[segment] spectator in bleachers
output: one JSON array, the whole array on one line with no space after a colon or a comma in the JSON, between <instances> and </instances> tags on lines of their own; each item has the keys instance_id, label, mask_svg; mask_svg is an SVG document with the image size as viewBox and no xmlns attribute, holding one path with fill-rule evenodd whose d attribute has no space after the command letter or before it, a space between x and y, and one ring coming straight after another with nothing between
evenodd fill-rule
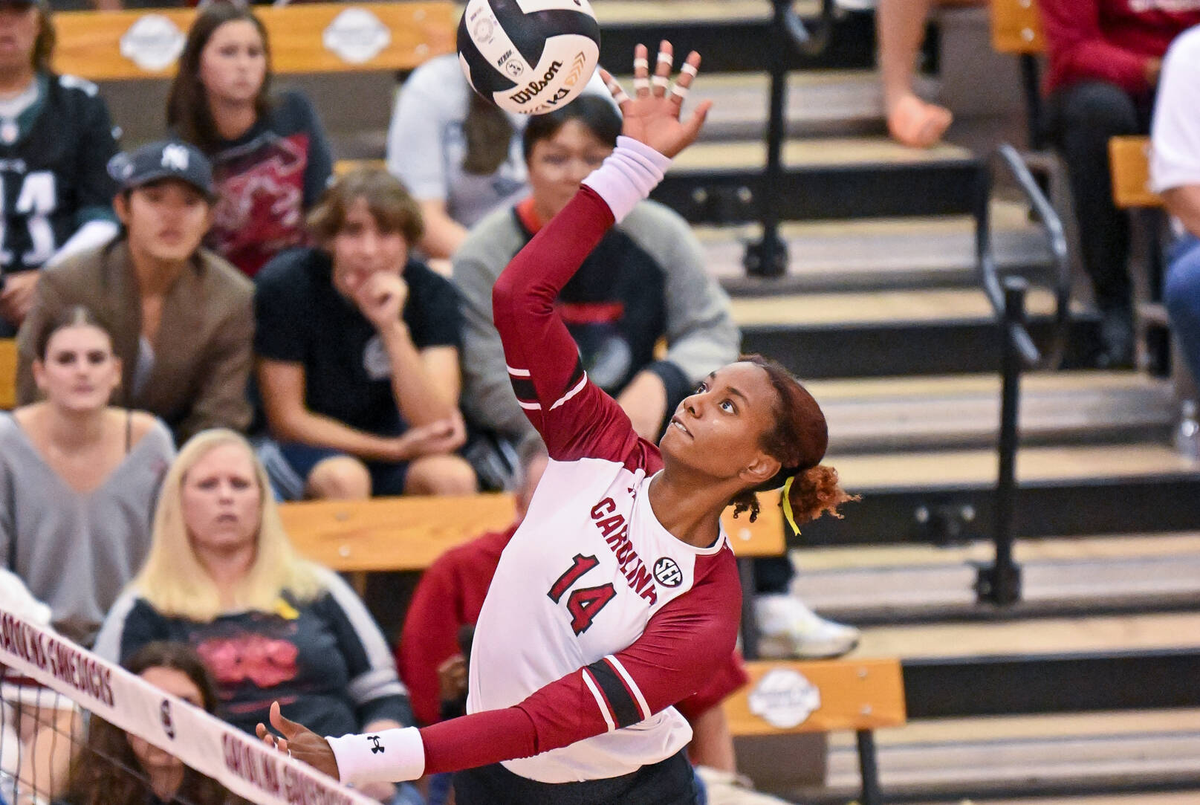
<instances>
[{"instance_id":1,"label":"spectator in bleachers","mask_svg":"<svg viewBox=\"0 0 1200 805\"><path fill-rule=\"evenodd\" d=\"M0 37L9 44L0 50L0 337L12 337L32 306L40 268L110 239L118 230L110 205L115 187L105 168L117 149L107 108L95 85L73 76L54 75L50 63L56 37L47 0L8 0L0 4Z\"/></svg>"},{"instance_id":2,"label":"spectator in bleachers","mask_svg":"<svg viewBox=\"0 0 1200 805\"><path fill-rule=\"evenodd\" d=\"M535 437L522 444L520 451L520 481L515 492L515 521L505 530L486 534L445 552L422 575L408 609L396 655L401 677L410 690L414 714L420 724L431 724L466 713L467 676L474 628L502 552L521 523L549 459L544 444ZM736 655L706 687L678 706L694 730L688 753L707 789L708 801L722 805L781 805L781 801L753 791L736 773L736 760L728 723L719 703L748 681L742 660ZM439 775L430 780L429 805L447 802L450 775Z\"/></svg>"},{"instance_id":3,"label":"spectator in bleachers","mask_svg":"<svg viewBox=\"0 0 1200 805\"><path fill-rule=\"evenodd\" d=\"M121 185L114 204L123 226L120 237L42 272L33 308L19 334L18 402L26 405L38 397L32 369L38 333L67 307L84 304L108 325L121 370L118 400L124 406L148 411L163 419L180 443L202 429L223 426L244 430L250 423L251 411L246 395L252 348L252 284L224 260L199 246L211 219L212 185L210 164L198 150L187 144L158 142L115 159L112 168Z\"/></svg>"},{"instance_id":4,"label":"spectator in bleachers","mask_svg":"<svg viewBox=\"0 0 1200 805\"><path fill-rule=\"evenodd\" d=\"M659 204L647 200L602 240L560 297L564 318L581 350L584 366L592 380L618 399L640 436L655 441L665 425L666 416L712 368L737 359L740 338L724 291L704 270L702 247L681 216ZM534 432L512 393L491 311L492 286L509 260L568 202L583 180L613 150L622 122L610 102L586 95L555 112L530 118L524 133L523 148L531 189L530 198L497 210L478 224L455 256L453 278L464 297L464 403L474 424L522 439ZM666 356L656 360L655 350L658 339L666 339Z\"/></svg>"},{"instance_id":5,"label":"spectator in bleachers","mask_svg":"<svg viewBox=\"0 0 1200 805\"><path fill-rule=\"evenodd\" d=\"M310 229L320 247L295 250L279 256L256 277L257 375L268 425L278 444L264 452L275 485L285 497L350 498L406 494L465 494L475 491L475 476L469 464L454 453L465 441L465 429L459 412L461 316L458 296L451 283L409 255L422 230L420 210L399 181L382 169L361 169L339 178L310 216Z\"/></svg>"},{"instance_id":6,"label":"spectator in bleachers","mask_svg":"<svg viewBox=\"0 0 1200 805\"><path fill-rule=\"evenodd\" d=\"M32 373L46 400L0 414L0 563L18 574L38 598L52 607L54 627L74 641L89 644L122 587L134 577L149 550L151 520L160 484L174 453L171 435L163 424L147 413L111 407L109 401L121 378L121 361L114 356L110 334L85 307L71 306L49 321L36 336Z\"/></svg>"},{"instance_id":7,"label":"spectator in bleachers","mask_svg":"<svg viewBox=\"0 0 1200 805\"><path fill-rule=\"evenodd\" d=\"M227 722L252 734L256 723L266 719L271 701L279 700L289 716L305 720L325 735L367 732L405 726L412 722L408 700L383 637L360 600L337 574L297 557L285 533L265 472L246 439L231 431L220 429L201 433L184 446L167 475L156 513L151 551L141 572L112 608L97 640L96 651L103 657L124 661L149 642L164 640L187 643L199 653L216 683ZM391 802L396 787L386 784L361 789L379 800Z\"/></svg>"},{"instance_id":8,"label":"spectator in bleachers","mask_svg":"<svg viewBox=\"0 0 1200 805\"><path fill-rule=\"evenodd\" d=\"M272 98L269 44L265 27L250 9L239 3L217 2L200 12L191 27L168 98L167 121L174 135L197 146L212 161L217 197L206 245L251 277L277 252L305 243L304 219L328 183L332 169L332 155L320 120L306 97L293 89Z\"/></svg>"},{"instance_id":9,"label":"spectator in bleachers","mask_svg":"<svg viewBox=\"0 0 1200 805\"><path fill-rule=\"evenodd\" d=\"M1101 350L1096 359L1099 366L1123 366L1133 363L1133 335L1131 286L1128 270L1130 227L1128 217L1113 203L1107 142L1114 136L1147 132L1164 53L1174 38L1186 28L1200 23L1200 0L1180 0L1167 3L1132 0L1039 0L1049 52L1049 67L1046 78L1050 131L1066 163L1080 234L1082 262L1090 276L1101 315Z\"/></svg>"},{"instance_id":10,"label":"spectator in bleachers","mask_svg":"<svg viewBox=\"0 0 1200 805\"><path fill-rule=\"evenodd\" d=\"M506 113L471 90L454 53L427 61L413 71L399 93L387 137L387 169L401 180L420 204L426 229L418 245L431 258L451 258L466 237L468 229L495 208L509 205L528 192L526 165L522 155L521 135L529 116ZM584 92L607 99L611 97L597 74L592 77Z\"/></svg>"},{"instance_id":11,"label":"spectator in bleachers","mask_svg":"<svg viewBox=\"0 0 1200 805\"><path fill-rule=\"evenodd\" d=\"M1165 204L1173 219L1173 227L1178 238L1172 250L1164 288L1164 300L1194 379L1200 378L1200 26L1181 35L1170 48L1164 61L1152 130L1151 183L1154 190L1162 195Z\"/></svg>"},{"instance_id":12,"label":"spectator in bleachers","mask_svg":"<svg viewBox=\"0 0 1200 805\"><path fill-rule=\"evenodd\" d=\"M726 294L704 269L702 247L681 216L653 201L643 201L603 238L558 298L563 317L580 350L584 367L592 381L616 398L640 436L655 442L680 401L714 368L737 358L740 339ZM557 111L529 119L522 142L531 188L530 198L491 213L474 228L455 256L453 278L463 295L465 326L463 344L464 404L472 424L519 442L534 432L512 392L500 339L492 321L492 286L510 260L571 198L585 177L612 152L621 128L620 116L608 101L585 95ZM819 618L794 597L785 594L793 574L786 556L757 561L760 595L757 602L765 630L798 654L827 656L845 653L857 643L857 630ZM666 341L665 355L655 356L659 339Z\"/></svg>"},{"instance_id":13,"label":"spectator in bleachers","mask_svg":"<svg viewBox=\"0 0 1200 805\"><path fill-rule=\"evenodd\" d=\"M88 723L86 744L79 751L72 765L65 805L159 805L176 802L192 805L231 805L244 802L214 780L188 767L168 752L131 733L127 733L95 714ZM159 689L211 714L217 714L219 702L212 680L199 656L189 645L177 642L152 642L143 646L123 663L124 668Z\"/></svg>"}]
</instances>

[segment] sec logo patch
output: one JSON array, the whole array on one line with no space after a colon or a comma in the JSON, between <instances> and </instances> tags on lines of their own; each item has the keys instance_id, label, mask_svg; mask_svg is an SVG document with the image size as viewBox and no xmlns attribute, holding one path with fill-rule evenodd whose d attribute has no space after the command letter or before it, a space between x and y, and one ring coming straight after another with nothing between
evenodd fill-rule
<instances>
[{"instance_id":1,"label":"sec logo patch","mask_svg":"<svg viewBox=\"0 0 1200 805\"><path fill-rule=\"evenodd\" d=\"M679 586L683 580L683 574L677 563L669 557L662 557L657 560L653 567L653 574L656 581L666 587L674 588Z\"/></svg>"}]
</instances>

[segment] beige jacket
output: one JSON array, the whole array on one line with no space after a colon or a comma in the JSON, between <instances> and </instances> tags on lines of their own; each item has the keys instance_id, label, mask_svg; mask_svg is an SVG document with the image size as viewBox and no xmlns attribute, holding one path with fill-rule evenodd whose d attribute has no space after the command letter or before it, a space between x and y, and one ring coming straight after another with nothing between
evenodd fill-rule
<instances>
[{"instance_id":1,"label":"beige jacket","mask_svg":"<svg viewBox=\"0 0 1200 805\"><path fill-rule=\"evenodd\" d=\"M154 365L137 397L130 394L138 361L142 311L137 281L124 239L75 256L54 267L43 271L38 283L34 306L19 331L18 404L32 403L39 395L30 368L36 352L36 340L44 325L71 304L88 306L112 331L115 353L123 362L122 385L115 402L156 414L168 424L179 444L205 428L226 427L244 431L251 422L251 409L246 394L252 359L253 325L253 283L217 255L202 249L165 295L159 332L153 345Z\"/></svg>"}]
</instances>

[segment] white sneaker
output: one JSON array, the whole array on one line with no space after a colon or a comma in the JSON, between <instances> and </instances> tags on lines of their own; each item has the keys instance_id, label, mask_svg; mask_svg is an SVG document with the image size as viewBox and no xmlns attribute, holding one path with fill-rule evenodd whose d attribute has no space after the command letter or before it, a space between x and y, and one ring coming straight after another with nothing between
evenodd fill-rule
<instances>
[{"instance_id":1,"label":"white sneaker","mask_svg":"<svg viewBox=\"0 0 1200 805\"><path fill-rule=\"evenodd\" d=\"M836 7L844 11L863 12L871 11L875 10L878 4L878 0L835 0Z\"/></svg>"},{"instance_id":2,"label":"white sneaker","mask_svg":"<svg viewBox=\"0 0 1200 805\"><path fill-rule=\"evenodd\" d=\"M694 770L704 784L708 805L787 805L784 800L754 790L752 782L746 776L698 765Z\"/></svg>"},{"instance_id":3,"label":"white sneaker","mask_svg":"<svg viewBox=\"0 0 1200 805\"><path fill-rule=\"evenodd\" d=\"M792 657L806 659L835 658L856 648L861 636L858 629L819 617L797 598L787 594L763 594L755 598L755 613L759 629L759 654L765 658L787 658Z\"/></svg>"}]
</instances>

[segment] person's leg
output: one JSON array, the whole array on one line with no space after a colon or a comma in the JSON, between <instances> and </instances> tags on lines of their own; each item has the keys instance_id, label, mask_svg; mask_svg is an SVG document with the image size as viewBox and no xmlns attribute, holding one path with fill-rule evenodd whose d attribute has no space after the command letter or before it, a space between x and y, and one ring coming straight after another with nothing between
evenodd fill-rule
<instances>
[{"instance_id":1,"label":"person's leg","mask_svg":"<svg viewBox=\"0 0 1200 805\"><path fill-rule=\"evenodd\" d=\"M1178 338L1193 377L1200 379L1200 239L1189 235L1184 237L1173 249L1164 288L1164 301L1168 311L1171 327Z\"/></svg>"},{"instance_id":2,"label":"person's leg","mask_svg":"<svg viewBox=\"0 0 1200 805\"><path fill-rule=\"evenodd\" d=\"M690 722L693 732L693 737L688 747L688 754L692 764L725 772L736 773L736 759L732 736L724 710L718 704L691 718Z\"/></svg>"},{"instance_id":3,"label":"person's leg","mask_svg":"<svg viewBox=\"0 0 1200 805\"><path fill-rule=\"evenodd\" d=\"M935 0L879 0L876 16L878 47L878 64L881 76L888 127L892 137L902 144L913 147L929 147L938 142L952 121L952 114L943 107L928 103L917 96L914 90L916 62L923 40L927 21Z\"/></svg>"},{"instance_id":4,"label":"person's leg","mask_svg":"<svg viewBox=\"0 0 1200 805\"><path fill-rule=\"evenodd\" d=\"M470 464L458 455L436 455L423 457L409 463L403 487L404 494L417 495L465 495L474 493L477 487L476 476Z\"/></svg>"},{"instance_id":5,"label":"person's leg","mask_svg":"<svg viewBox=\"0 0 1200 805\"><path fill-rule=\"evenodd\" d=\"M319 499L361 500L369 498L372 492L371 476L365 464L357 458L344 455L338 455L321 461L315 465L307 477L306 492L309 497Z\"/></svg>"},{"instance_id":6,"label":"person's leg","mask_svg":"<svg viewBox=\"0 0 1200 805\"><path fill-rule=\"evenodd\" d=\"M1139 121L1136 103L1124 90L1112 84L1097 81L1078 84L1060 91L1051 100L1054 133L1067 169L1079 230L1082 261L1091 279L1102 316L1102 352L1097 361L1102 366L1129 365L1133 355L1131 288L1127 267L1130 244L1130 223L1126 213L1116 208L1113 201L1108 147L1111 137L1139 133Z\"/></svg>"}]
</instances>

